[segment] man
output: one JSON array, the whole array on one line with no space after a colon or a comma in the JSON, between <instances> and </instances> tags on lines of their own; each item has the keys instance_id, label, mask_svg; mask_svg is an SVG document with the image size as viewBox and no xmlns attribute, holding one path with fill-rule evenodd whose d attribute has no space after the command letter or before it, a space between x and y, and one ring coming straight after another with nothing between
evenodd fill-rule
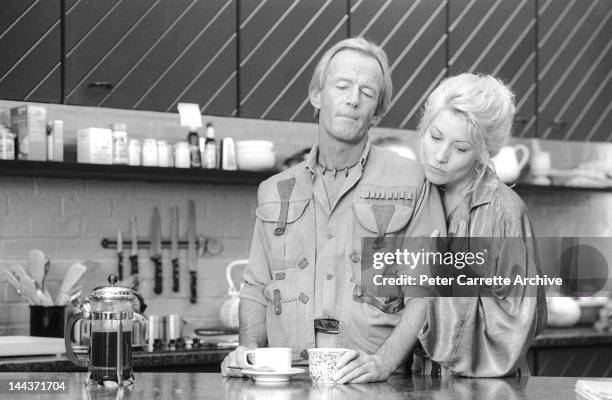
<instances>
[{"instance_id":1,"label":"man","mask_svg":"<svg viewBox=\"0 0 612 400\"><path fill-rule=\"evenodd\" d=\"M325 53L315 69L309 88L309 99L315 110L315 118L318 122L318 141L305 161L263 182L259 187L257 216L249 263L245 273L246 284L241 294L240 311L240 347L225 358L221 370L227 376L241 376L239 368L245 368L244 350L260 347L292 347L295 362L306 362L308 355L306 349L316 347L346 347L352 349L339 361L338 382L366 382L384 380L400 366L414 344L425 317L424 299L411 299L406 303L401 291L396 296L376 297L367 288L367 282L361 282L362 237L376 237L373 244L382 248L387 237L428 236L435 230L444 230L443 212L437 192L431 192L419 164L370 144L367 130L379 122L387 110L391 98L392 84L386 55L381 48L359 37L340 41Z\"/></svg>"}]
</instances>

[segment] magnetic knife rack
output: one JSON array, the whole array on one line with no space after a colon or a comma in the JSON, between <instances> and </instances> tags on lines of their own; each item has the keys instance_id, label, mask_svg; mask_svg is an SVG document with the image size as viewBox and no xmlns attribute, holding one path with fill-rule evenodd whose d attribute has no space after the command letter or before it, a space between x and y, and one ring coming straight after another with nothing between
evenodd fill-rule
<instances>
[{"instance_id":1,"label":"magnetic knife rack","mask_svg":"<svg viewBox=\"0 0 612 400\"><path fill-rule=\"evenodd\" d=\"M217 255L221 253L223 249L222 244L217 239L203 236L196 236L196 248L201 256L205 253L211 255ZM117 249L117 241L113 239L103 238L101 241L101 246L106 249ZM151 240L139 240L137 241L138 249L151 249ZM132 244L132 240L123 240L122 242L124 251L130 251ZM162 239L161 244L162 249L167 248L167 249L171 248L171 239ZM188 240L178 240L178 249L188 249Z\"/></svg>"}]
</instances>

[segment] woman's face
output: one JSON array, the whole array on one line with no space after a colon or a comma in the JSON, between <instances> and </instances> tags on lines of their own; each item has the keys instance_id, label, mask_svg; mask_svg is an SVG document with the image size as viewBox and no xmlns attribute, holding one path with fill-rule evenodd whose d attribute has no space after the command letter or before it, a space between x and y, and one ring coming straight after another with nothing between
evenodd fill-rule
<instances>
[{"instance_id":1,"label":"woman's face","mask_svg":"<svg viewBox=\"0 0 612 400\"><path fill-rule=\"evenodd\" d=\"M426 176L429 181L437 185L444 185L448 188L457 187L463 188L469 183L473 176L473 172L478 156L478 152L469 132L467 121L448 110L442 110L433 120L424 133L422 141L423 151L423 164Z\"/></svg>"}]
</instances>

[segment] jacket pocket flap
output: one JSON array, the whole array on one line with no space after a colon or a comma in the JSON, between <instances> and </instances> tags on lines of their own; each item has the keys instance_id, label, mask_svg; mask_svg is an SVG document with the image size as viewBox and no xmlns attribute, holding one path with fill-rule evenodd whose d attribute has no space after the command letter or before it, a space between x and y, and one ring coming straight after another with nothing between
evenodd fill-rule
<instances>
[{"instance_id":1,"label":"jacket pocket flap","mask_svg":"<svg viewBox=\"0 0 612 400\"><path fill-rule=\"evenodd\" d=\"M376 218L371 204L359 203L354 203L353 206L354 212L358 221L363 227L372 232L379 234L385 234L395 232L401 229L407 225L411 219L413 214L414 208L405 206L404 205L394 204L394 211L385 232L379 233L378 230Z\"/></svg>"},{"instance_id":2,"label":"jacket pocket flap","mask_svg":"<svg viewBox=\"0 0 612 400\"><path fill-rule=\"evenodd\" d=\"M261 220L267 222L277 222L279 218L281 206L281 202L273 202L269 203L263 204L257 208L255 214ZM310 201L310 200L289 201L287 221L287 223L293 223L301 217Z\"/></svg>"},{"instance_id":3,"label":"jacket pocket flap","mask_svg":"<svg viewBox=\"0 0 612 400\"><path fill-rule=\"evenodd\" d=\"M278 290L280 294L280 301L284 302L296 300L297 296L296 290L294 285L290 282L286 280L273 280L265 286L264 285L263 291L263 295L266 300L271 303L274 301L274 294L275 290Z\"/></svg>"}]
</instances>

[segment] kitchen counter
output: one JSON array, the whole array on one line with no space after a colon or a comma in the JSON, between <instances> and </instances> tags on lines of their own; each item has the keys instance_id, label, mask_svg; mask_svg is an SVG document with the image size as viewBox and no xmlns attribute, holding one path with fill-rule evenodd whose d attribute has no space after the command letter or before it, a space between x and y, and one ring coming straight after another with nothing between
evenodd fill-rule
<instances>
[{"instance_id":1,"label":"kitchen counter","mask_svg":"<svg viewBox=\"0 0 612 400\"><path fill-rule=\"evenodd\" d=\"M531 348L555 347L578 346L612 345L612 332L599 332L591 327L573 327L569 328L545 329L539 336L535 338Z\"/></svg>"},{"instance_id":2,"label":"kitchen counter","mask_svg":"<svg viewBox=\"0 0 612 400\"><path fill-rule=\"evenodd\" d=\"M575 400L574 388L578 378L555 378L531 377L504 379L463 379L459 378L444 380L428 377L409 377L402 375L394 375L386 382L367 384L337 385L313 385L305 373L284 384L266 385L257 384L247 378L223 378L220 373L166 373L144 372L135 374L135 383L130 387L119 389L108 389L101 386L83 386L87 373L68 373L50 374L36 373L0 374L0 396L7 393L7 379L35 380L54 379L65 381L70 390L68 394L54 394L53 399L158 399L162 400L171 399L251 399L255 400L284 399L301 400L330 399L340 400L373 399L445 399L536 399ZM30 394L27 399L50 399L49 394Z\"/></svg>"},{"instance_id":3,"label":"kitchen counter","mask_svg":"<svg viewBox=\"0 0 612 400\"><path fill-rule=\"evenodd\" d=\"M170 351L149 353L142 351L133 352L133 364L135 371L164 371L214 372L219 371L219 366L223 359L234 348L206 348L206 349L183 351ZM612 347L612 333L600 333L589 327L576 327L564 329L547 329L533 341L531 348L531 354L538 350L549 349L572 349L586 355L584 348L590 348L601 355L601 347ZM59 356L9 357L0 358L0 372L72 372L83 371L68 360L64 354ZM537 364L530 354L528 358L533 375L540 375L538 365L542 365L542 356ZM549 375L560 375L555 372L550 372Z\"/></svg>"},{"instance_id":4,"label":"kitchen counter","mask_svg":"<svg viewBox=\"0 0 612 400\"><path fill-rule=\"evenodd\" d=\"M179 351L164 351L151 353L143 351L133 351L133 366L136 371L167 370L178 371L190 371L213 372L219 371L219 365L228 353L234 349L233 348L210 348L197 350ZM54 356L14 357L6 357L0 358L0 372L49 372L58 371L69 372L84 371L85 369L77 367L64 355Z\"/></svg>"}]
</instances>

